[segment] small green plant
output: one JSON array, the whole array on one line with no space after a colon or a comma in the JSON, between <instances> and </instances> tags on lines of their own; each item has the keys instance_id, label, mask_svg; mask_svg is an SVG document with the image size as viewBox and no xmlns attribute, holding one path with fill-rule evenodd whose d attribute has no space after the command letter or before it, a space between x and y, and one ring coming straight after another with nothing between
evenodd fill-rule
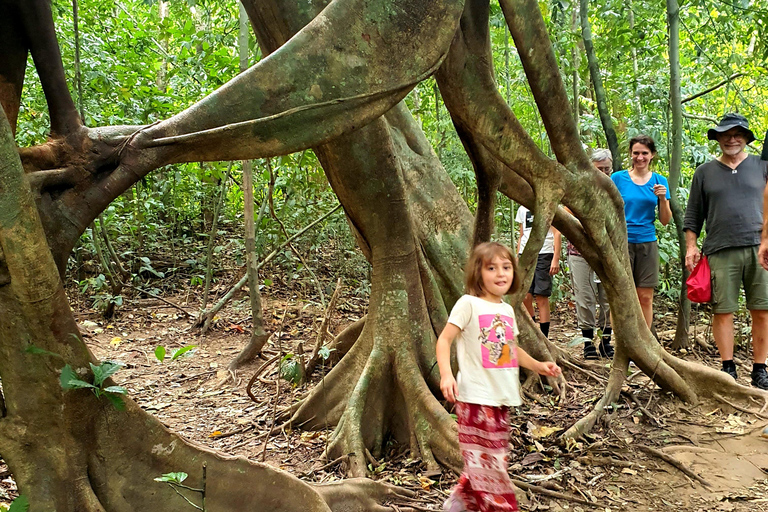
<instances>
[{"instance_id":1,"label":"small green plant","mask_svg":"<svg viewBox=\"0 0 768 512\"><path fill-rule=\"evenodd\" d=\"M1 510L5 510L8 512L27 512L30 506L29 502L26 496L22 494L19 496L11 503L9 508L4 508Z\"/></svg>"},{"instance_id":2,"label":"small green plant","mask_svg":"<svg viewBox=\"0 0 768 512\"><path fill-rule=\"evenodd\" d=\"M60 379L61 385L64 390L90 389L98 399L103 397L110 401L115 408L119 410L124 410L124 403L121 396L127 394L126 388L119 386L110 386L104 387L104 382L118 371L122 365L110 361L106 361L99 365L89 363L93 376L93 382L91 383L81 379L72 367L68 364L62 368Z\"/></svg>"},{"instance_id":3,"label":"small green plant","mask_svg":"<svg viewBox=\"0 0 768 512\"><path fill-rule=\"evenodd\" d=\"M164 483L168 485L182 498L190 505L196 509L205 512L206 482L206 465L203 463L202 488L195 488L188 486L182 483L187 479L188 474L184 472L176 472L168 473L154 479L157 482ZM194 503L186 496L182 494L181 490L184 490L200 494L202 499L201 506Z\"/></svg>"},{"instance_id":4,"label":"small green plant","mask_svg":"<svg viewBox=\"0 0 768 512\"><path fill-rule=\"evenodd\" d=\"M303 367L293 353L288 353L281 359L279 369L280 377L296 386L301 382L303 375Z\"/></svg>"},{"instance_id":5,"label":"small green plant","mask_svg":"<svg viewBox=\"0 0 768 512\"><path fill-rule=\"evenodd\" d=\"M198 346L196 345L187 345L174 351L171 356L171 361L174 361L185 354L186 354ZM162 362L166 359L167 353L166 347L161 346L157 346L154 352L155 356L158 361Z\"/></svg>"}]
</instances>

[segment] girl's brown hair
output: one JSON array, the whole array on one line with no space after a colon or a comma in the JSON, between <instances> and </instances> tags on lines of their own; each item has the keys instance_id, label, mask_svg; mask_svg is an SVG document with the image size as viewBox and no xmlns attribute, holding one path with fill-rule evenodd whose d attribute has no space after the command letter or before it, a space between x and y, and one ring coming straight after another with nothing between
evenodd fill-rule
<instances>
[{"instance_id":1,"label":"girl's brown hair","mask_svg":"<svg viewBox=\"0 0 768 512\"><path fill-rule=\"evenodd\" d=\"M484 292L482 281L482 266L497 256L510 261L513 269L513 278L510 287L505 294L512 294L519 290L521 284L518 273L517 260L508 247L498 242L486 242L478 245L472 250L465 269L465 289L466 293L476 296L481 296Z\"/></svg>"}]
</instances>

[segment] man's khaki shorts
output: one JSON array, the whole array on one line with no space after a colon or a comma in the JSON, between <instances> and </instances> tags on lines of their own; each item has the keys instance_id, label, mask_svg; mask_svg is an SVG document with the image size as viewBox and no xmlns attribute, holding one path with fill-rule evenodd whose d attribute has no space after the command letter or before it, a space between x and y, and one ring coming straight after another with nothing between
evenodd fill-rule
<instances>
[{"instance_id":1,"label":"man's khaki shorts","mask_svg":"<svg viewBox=\"0 0 768 512\"><path fill-rule=\"evenodd\" d=\"M713 313L732 313L738 311L738 304L740 287L743 282L748 310L768 310L768 272L761 267L758 261L758 245L753 246L730 248L718 251L708 256L711 272Z\"/></svg>"}]
</instances>

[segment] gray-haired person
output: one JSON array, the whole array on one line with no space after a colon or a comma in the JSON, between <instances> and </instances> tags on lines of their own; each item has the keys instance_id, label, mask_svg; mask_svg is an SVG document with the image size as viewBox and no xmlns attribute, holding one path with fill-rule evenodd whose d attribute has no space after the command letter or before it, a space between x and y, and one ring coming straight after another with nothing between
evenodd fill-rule
<instances>
[{"instance_id":1,"label":"gray-haired person","mask_svg":"<svg viewBox=\"0 0 768 512\"><path fill-rule=\"evenodd\" d=\"M768 373L765 368L768 354L768 272L760 265L758 257L763 217L763 194L768 176L768 169L759 156L746 154L745 148L755 137L746 118L739 114L729 113L714 127L708 130L708 139L717 141L721 151L719 157L698 167L694 173L684 223L687 244L686 265L691 271L701 258L697 240L704 225L708 233L701 249L707 255L711 271L713 315L713 333L722 361L722 370L736 379L737 373L733 358L734 336L734 314L739 308L740 287L744 287L747 307L752 318L753 368L751 374L752 385L764 390L768 389Z\"/></svg>"},{"instance_id":2,"label":"gray-haired person","mask_svg":"<svg viewBox=\"0 0 768 512\"><path fill-rule=\"evenodd\" d=\"M613 358L614 350L611 344L611 330L609 306L604 287L594 272L573 244L569 241L567 245L567 250L569 266L574 293L578 325L583 337L587 338L591 342L585 342L584 351L584 359L594 360L601 357ZM606 175L610 175L612 170L612 154L606 149L597 149L592 152L591 160L594 166ZM602 337L597 349L593 342L596 329L602 329Z\"/></svg>"}]
</instances>

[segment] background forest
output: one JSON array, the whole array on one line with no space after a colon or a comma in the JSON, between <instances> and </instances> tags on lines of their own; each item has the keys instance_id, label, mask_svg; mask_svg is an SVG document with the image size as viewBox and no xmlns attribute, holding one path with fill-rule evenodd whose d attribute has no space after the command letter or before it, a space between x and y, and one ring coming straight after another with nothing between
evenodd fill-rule
<instances>
[{"instance_id":1,"label":"background forest","mask_svg":"<svg viewBox=\"0 0 768 512\"><path fill-rule=\"evenodd\" d=\"M72 3L54 1L52 5L69 85L88 126L149 123L166 118L221 86L239 72L238 7L236 1L183 1L123 0L113 3L79 0L79 67L77 62ZM238 162L173 165L149 176L110 206L100 219L122 259L126 260L136 279L157 290L174 286L202 290L205 281L206 251L219 198L223 194L212 250L212 265L218 272L244 264L242 169ZM682 180L678 191L684 206L693 169L712 156L705 129L717 118L732 110L746 115L758 135L766 129L766 78L768 2L741 0L691 1L680 5L680 64L683 107ZM655 170L667 176L670 150L669 64L666 8L662 2L608 0L590 5L590 22L608 104L624 159L627 140L638 133L650 134L660 147ZM257 207L267 196L272 168L274 210L291 234L338 204L313 153L309 151L256 163L255 184ZM578 2L538 2L546 19L565 82L577 111L584 146L606 147L579 24ZM296 241L310 266L316 264L319 251L325 251L335 267L312 276L286 247L274 260L281 268L279 279L310 291L318 278L325 294L332 293L337 275L364 297L368 285L366 265L340 215ZM475 175L432 78L415 87L406 100L454 182L473 211L476 203ZM494 61L498 86L524 127L551 157L551 150L522 68L498 6L493 4L491 23ZM88 232L77 249L70 274L101 310L123 297L111 291L105 271L82 262L99 259ZM26 77L16 142L23 147L45 142L49 125L45 100L36 76ZM660 252L663 264L661 294L675 300L679 295L680 273L674 229L660 230ZM283 240L279 225L269 214L260 216L256 239L259 254L267 254ZM509 242L515 204L500 194L496 215L498 239ZM250 65L262 58L252 36L249 42ZM555 298L563 298L568 287L559 286ZM263 282L268 289L276 277L272 275ZM27 66L28 75L35 74L35 67Z\"/></svg>"}]
</instances>

